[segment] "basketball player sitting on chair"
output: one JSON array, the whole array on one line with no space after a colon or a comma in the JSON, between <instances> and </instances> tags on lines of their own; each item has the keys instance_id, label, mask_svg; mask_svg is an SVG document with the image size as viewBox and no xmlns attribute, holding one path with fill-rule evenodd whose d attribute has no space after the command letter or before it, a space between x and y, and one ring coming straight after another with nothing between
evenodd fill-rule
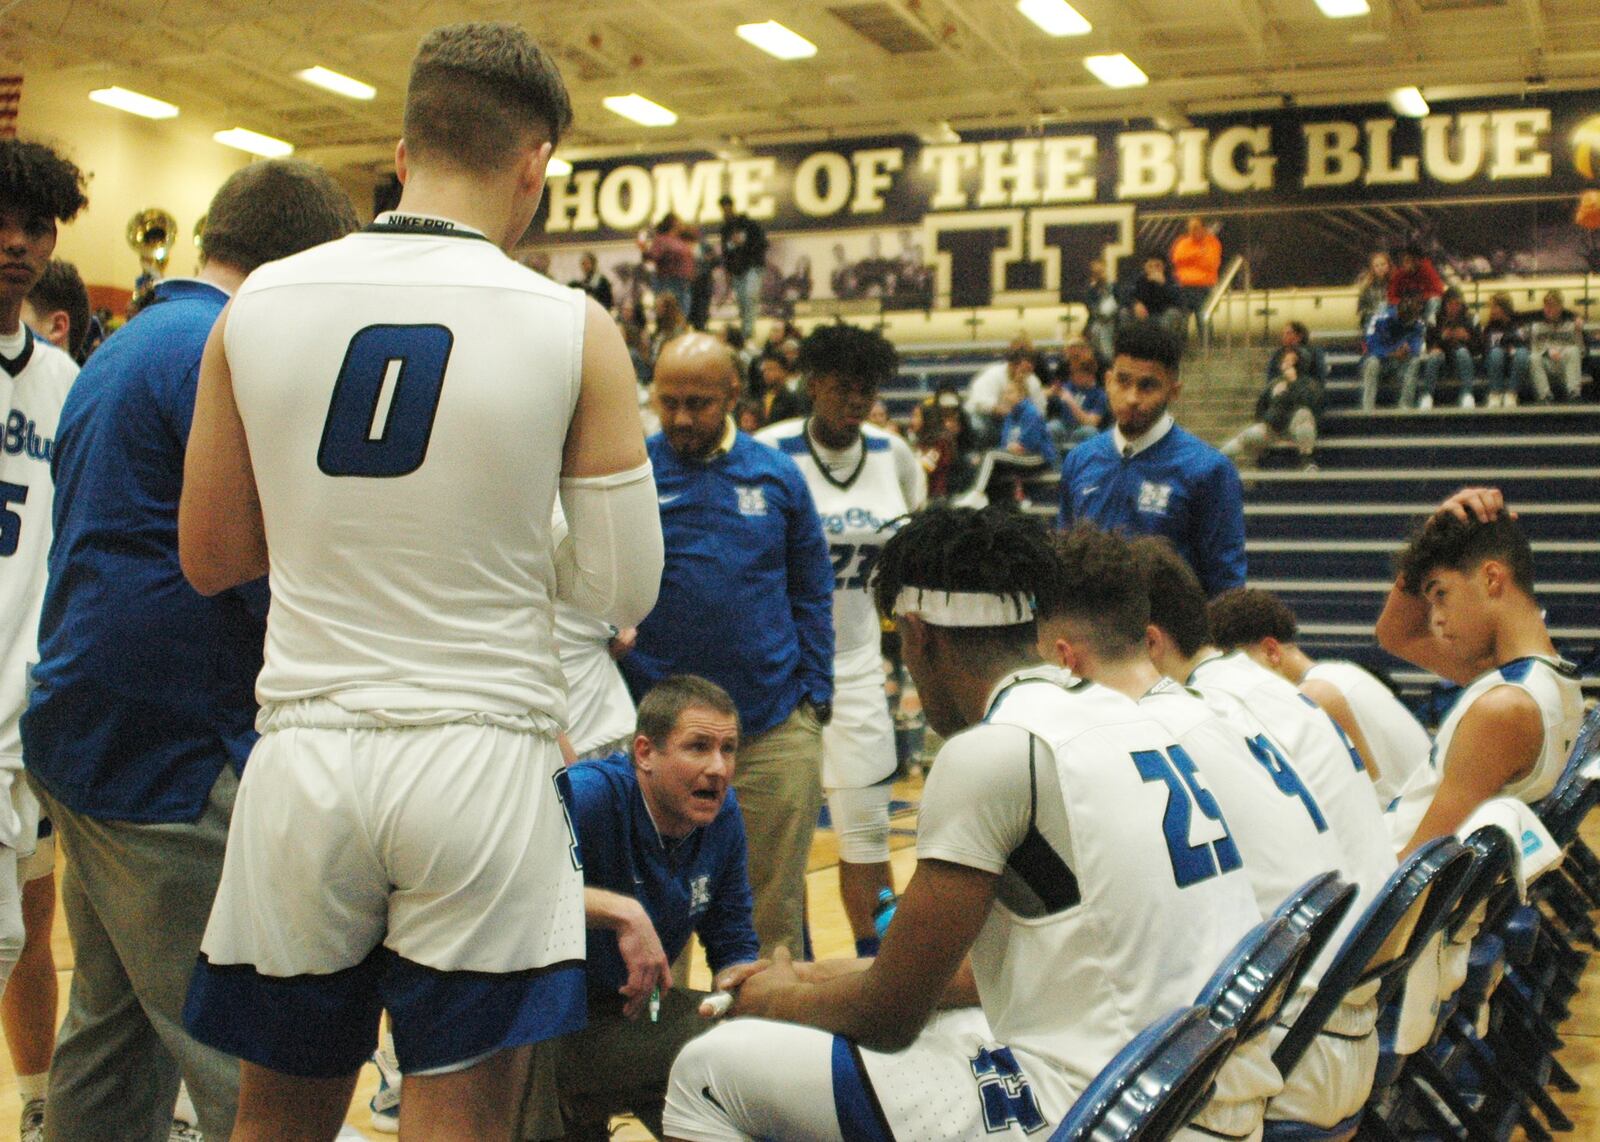
<instances>
[{"instance_id":1,"label":"basketball player sitting on chair","mask_svg":"<svg viewBox=\"0 0 1600 1142\"><path fill-rule=\"evenodd\" d=\"M659 519L627 351L613 321L584 293L557 285L506 257L536 213L552 148L572 114L554 62L515 24L460 24L428 34L412 67L397 167L404 189L399 208L358 233L257 270L219 318L204 352L178 520L183 572L209 594L270 571L273 593L259 693L261 734L241 781L221 880L184 1017L195 1036L243 1059L235 1142L334 1136L386 1008L407 1090L401 1117L436 1139L506 1139L530 1043L578 1029L584 1021L584 896L555 734L565 718L564 686L550 632L555 595L620 628L636 623L653 606L662 567ZM569 534L558 546L549 536L558 481Z\"/></svg>"},{"instance_id":2,"label":"basketball player sitting on chair","mask_svg":"<svg viewBox=\"0 0 1600 1142\"><path fill-rule=\"evenodd\" d=\"M839 888L859 956L876 955L878 943L873 916L885 891L892 897L889 842L891 789L897 763L893 728L885 698L880 625L867 582L892 522L919 508L926 497L926 478L910 447L901 438L864 423L880 387L896 377L899 359L893 346L879 334L847 325L824 325L812 332L801 344L799 362L814 407L810 417L785 421L762 430L755 438L780 449L796 463L808 484L826 535L834 570L834 714L823 730L823 776L833 828L839 840Z\"/></svg>"},{"instance_id":3,"label":"basketball player sitting on chair","mask_svg":"<svg viewBox=\"0 0 1600 1142\"><path fill-rule=\"evenodd\" d=\"M1058 564L1040 523L1014 510L931 507L917 514L885 545L873 584L878 608L899 621L905 657L932 727L947 739L926 784L918 834L918 863L875 960L797 968L782 949L736 993L735 1018L689 1043L674 1065L664 1121L669 1138L687 1140L1025 1137L1056 1123L1101 1067L1148 1023L1193 999L1229 947L1260 918L1238 854L1215 803L1187 806L1214 826L1192 866L1171 850L1161 823L1169 797L1193 798L1172 767L1176 740L1121 693L1083 683L1040 661L1033 601L1049 606L1061 588ZM1199 1124L1230 1138L1259 1132L1264 1102L1281 1085L1260 1041L1228 1063ZM970 1010L937 1013L941 1006L973 1005L981 998L986 1025Z\"/></svg>"},{"instance_id":4,"label":"basketball player sitting on chair","mask_svg":"<svg viewBox=\"0 0 1600 1142\"><path fill-rule=\"evenodd\" d=\"M1400 571L1376 628L1377 640L1385 650L1466 688L1437 730L1431 763L1414 774L1388 814L1391 833L1402 857L1434 837L1454 834L1475 808L1492 797L1511 796L1532 804L1550 792L1564 767L1584 712L1577 670L1557 655L1533 592L1532 556L1528 540L1496 488L1466 488L1447 499L1419 529L1399 557Z\"/></svg>"}]
</instances>

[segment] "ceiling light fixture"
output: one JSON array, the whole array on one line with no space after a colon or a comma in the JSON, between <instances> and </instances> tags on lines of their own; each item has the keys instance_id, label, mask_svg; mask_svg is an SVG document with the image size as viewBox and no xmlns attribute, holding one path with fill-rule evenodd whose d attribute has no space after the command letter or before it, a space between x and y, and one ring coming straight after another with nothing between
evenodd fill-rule
<instances>
[{"instance_id":1,"label":"ceiling light fixture","mask_svg":"<svg viewBox=\"0 0 1600 1142\"><path fill-rule=\"evenodd\" d=\"M91 101L149 119L169 119L179 115L179 108L167 102L116 86L90 91L88 96Z\"/></svg>"},{"instance_id":2,"label":"ceiling light fixture","mask_svg":"<svg viewBox=\"0 0 1600 1142\"><path fill-rule=\"evenodd\" d=\"M1326 17L1338 19L1366 15L1370 13L1370 8L1368 0L1315 0L1317 6Z\"/></svg>"},{"instance_id":3,"label":"ceiling light fixture","mask_svg":"<svg viewBox=\"0 0 1600 1142\"><path fill-rule=\"evenodd\" d=\"M570 175L573 170L572 164L567 160L553 156L547 161L546 176L553 176Z\"/></svg>"},{"instance_id":4,"label":"ceiling light fixture","mask_svg":"<svg viewBox=\"0 0 1600 1142\"><path fill-rule=\"evenodd\" d=\"M607 110L641 125L650 127L671 126L678 121L677 113L637 93L631 93L626 95L605 97L601 103Z\"/></svg>"},{"instance_id":5,"label":"ceiling light fixture","mask_svg":"<svg viewBox=\"0 0 1600 1142\"><path fill-rule=\"evenodd\" d=\"M1420 119L1428 115L1430 108L1419 88L1412 86L1393 90L1389 96L1389 104L1396 114L1405 117Z\"/></svg>"},{"instance_id":6,"label":"ceiling light fixture","mask_svg":"<svg viewBox=\"0 0 1600 1142\"><path fill-rule=\"evenodd\" d=\"M796 60L815 56L818 50L815 44L775 20L769 20L764 22L739 25L735 30L738 36L755 47L781 60Z\"/></svg>"},{"instance_id":7,"label":"ceiling light fixture","mask_svg":"<svg viewBox=\"0 0 1600 1142\"><path fill-rule=\"evenodd\" d=\"M373 86L318 65L295 73L298 79L323 89L349 98L366 101L371 100L376 96L376 90Z\"/></svg>"},{"instance_id":8,"label":"ceiling light fixture","mask_svg":"<svg viewBox=\"0 0 1600 1142\"><path fill-rule=\"evenodd\" d=\"M294 146L286 141L242 128L237 127L217 132L213 135L214 140L225 145L265 158L279 158L288 156L294 152Z\"/></svg>"},{"instance_id":9,"label":"ceiling light fixture","mask_svg":"<svg viewBox=\"0 0 1600 1142\"><path fill-rule=\"evenodd\" d=\"M1114 88L1128 88L1146 85L1149 81L1148 76L1128 57L1122 53L1087 56L1083 62L1086 69L1105 85Z\"/></svg>"},{"instance_id":10,"label":"ceiling light fixture","mask_svg":"<svg viewBox=\"0 0 1600 1142\"><path fill-rule=\"evenodd\" d=\"M1047 34L1058 37L1084 35L1092 30L1091 23L1065 0L1017 0L1017 10Z\"/></svg>"}]
</instances>

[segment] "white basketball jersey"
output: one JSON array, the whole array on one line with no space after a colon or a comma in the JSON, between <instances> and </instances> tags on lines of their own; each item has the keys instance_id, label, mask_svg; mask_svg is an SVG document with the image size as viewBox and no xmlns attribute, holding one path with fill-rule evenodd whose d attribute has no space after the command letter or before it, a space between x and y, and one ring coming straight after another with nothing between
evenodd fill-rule
<instances>
[{"instance_id":1,"label":"white basketball jersey","mask_svg":"<svg viewBox=\"0 0 1600 1142\"><path fill-rule=\"evenodd\" d=\"M925 476L905 441L872 425L863 425L860 451L853 457L846 454L834 468L809 439L806 419L790 419L760 430L755 438L782 451L797 464L810 489L828 541L835 574L834 609L836 663L849 665L852 676L860 673L859 665L864 662L870 671L877 671L881 626L869 589L872 568L892 532L887 525L920 507L925 496Z\"/></svg>"},{"instance_id":2,"label":"white basketball jersey","mask_svg":"<svg viewBox=\"0 0 1600 1142\"><path fill-rule=\"evenodd\" d=\"M491 714L564 722L563 681L552 642L553 567L551 521L564 442L581 383L585 296L521 267L479 234L442 220L384 216L368 230L260 268L247 280L232 303L225 338L235 397L247 434L266 530L273 596L257 697L265 704L327 695L348 708Z\"/></svg>"},{"instance_id":3,"label":"white basketball jersey","mask_svg":"<svg viewBox=\"0 0 1600 1142\"><path fill-rule=\"evenodd\" d=\"M1140 709L1162 724L1189 755L1220 804L1238 846L1261 913L1270 916L1289 895L1313 877L1341 868L1342 852L1318 803L1289 760L1247 737L1235 723L1223 720L1204 700L1175 681L1164 678L1139 700Z\"/></svg>"},{"instance_id":4,"label":"white basketball jersey","mask_svg":"<svg viewBox=\"0 0 1600 1142\"><path fill-rule=\"evenodd\" d=\"M1528 774L1499 791L1501 796L1514 797L1532 805L1547 795L1553 788L1565 766L1584 715L1581 686L1575 666L1560 659L1543 656L1530 656L1513 660L1480 676L1464 689L1438 729L1429 764L1415 773L1389 811L1390 830L1398 849L1410 841L1431 804L1448 757L1453 735L1471 705L1482 695L1500 686L1513 686L1526 692L1540 709L1545 735L1538 758Z\"/></svg>"},{"instance_id":5,"label":"white basketball jersey","mask_svg":"<svg viewBox=\"0 0 1600 1142\"><path fill-rule=\"evenodd\" d=\"M11 345L0 344L0 380L8 413L0 440L0 768L20 768L22 750L18 722L25 705L29 672L38 659L37 632L47 576L47 557L53 533L53 485L51 461L60 413L79 368L70 357L24 327Z\"/></svg>"},{"instance_id":6,"label":"white basketball jersey","mask_svg":"<svg viewBox=\"0 0 1600 1142\"><path fill-rule=\"evenodd\" d=\"M1335 687L1347 701L1365 738L1379 772L1379 779L1373 783L1380 806L1386 806L1403 789L1414 772L1427 766L1432 744L1427 732L1401 701L1376 677L1355 663L1342 661L1317 662L1306 674L1305 681L1318 680Z\"/></svg>"},{"instance_id":7,"label":"white basketball jersey","mask_svg":"<svg viewBox=\"0 0 1600 1142\"><path fill-rule=\"evenodd\" d=\"M948 740L929 776L920 815L917 855L983 869L1000 876L995 901L970 953L985 1014L998 1041L1047 1062L1080 1091L1115 1053L1152 1020L1192 1002L1233 944L1261 919L1228 821L1175 737L1122 694L1088 683L1048 666L1014 673L996 692L983 723ZM1262 1054L1224 1072L1217 1101L1234 1105L1269 1096L1282 1084Z\"/></svg>"},{"instance_id":8,"label":"white basketball jersey","mask_svg":"<svg viewBox=\"0 0 1600 1142\"><path fill-rule=\"evenodd\" d=\"M1361 890L1352 913L1359 913L1376 895L1397 866L1380 809L1362 763L1349 740L1328 715L1283 678L1237 651L1205 660L1192 673L1188 683L1226 719L1236 722L1249 739L1270 744L1294 767L1314 797L1342 850L1341 872Z\"/></svg>"}]
</instances>

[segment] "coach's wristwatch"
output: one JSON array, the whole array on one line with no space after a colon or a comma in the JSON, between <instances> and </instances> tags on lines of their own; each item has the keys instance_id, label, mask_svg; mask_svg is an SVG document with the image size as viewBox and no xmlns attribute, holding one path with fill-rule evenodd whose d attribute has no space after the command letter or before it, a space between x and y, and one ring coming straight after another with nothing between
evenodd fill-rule
<instances>
[{"instance_id":1,"label":"coach's wristwatch","mask_svg":"<svg viewBox=\"0 0 1600 1142\"><path fill-rule=\"evenodd\" d=\"M810 709L815 720L822 726L827 726L831 721L833 710L832 701L817 701L809 698L805 700Z\"/></svg>"}]
</instances>

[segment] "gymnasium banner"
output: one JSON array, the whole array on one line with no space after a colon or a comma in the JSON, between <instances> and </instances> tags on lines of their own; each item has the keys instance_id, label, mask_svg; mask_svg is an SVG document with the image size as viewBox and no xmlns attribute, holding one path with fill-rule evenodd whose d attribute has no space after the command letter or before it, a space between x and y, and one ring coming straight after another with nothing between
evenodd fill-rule
<instances>
[{"instance_id":1,"label":"gymnasium banner","mask_svg":"<svg viewBox=\"0 0 1600 1142\"><path fill-rule=\"evenodd\" d=\"M722 194L766 227L773 241L762 299L769 309L802 302L867 300L890 307L1058 304L1078 298L1089 260L1106 258L1113 276L1136 274L1138 257L1164 253L1189 214L1201 213L1220 235L1226 255L1244 254L1257 287L1348 284L1373 250L1417 243L1459 278L1600 270L1600 241L1573 221L1578 195L1600 186L1600 91L1438 104L1423 120L1396 117L1385 105L1304 108L1204 117L1169 131L1146 123L1067 124L1036 131L970 133L949 144L894 137L759 148L739 158L680 153L576 163L570 175L552 177L529 238L552 254L557 278L581 247L599 252L603 267L631 287L637 234L671 212L699 226L714 246Z\"/></svg>"}]
</instances>

